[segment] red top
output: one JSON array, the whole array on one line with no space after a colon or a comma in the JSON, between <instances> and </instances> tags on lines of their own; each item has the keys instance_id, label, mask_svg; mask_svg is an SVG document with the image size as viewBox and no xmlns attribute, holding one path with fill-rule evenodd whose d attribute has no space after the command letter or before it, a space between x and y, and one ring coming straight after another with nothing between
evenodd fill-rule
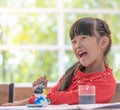
<instances>
[{"instance_id":1,"label":"red top","mask_svg":"<svg viewBox=\"0 0 120 110\"><path fill-rule=\"evenodd\" d=\"M47 98L49 98L51 100L51 104L65 104L63 103L70 104L78 104L78 85L95 85L96 89L96 103L106 103L110 102L111 99L114 94L115 89L116 85L116 82L114 77L112 73L112 69L108 68L105 71L101 72L93 73L87 74L82 72L78 69L76 74L74 74L73 79L72 77L71 82L69 88L67 90L58 92L57 90L61 80L59 80L59 81L56 86L55 86L48 91Z\"/></svg>"}]
</instances>

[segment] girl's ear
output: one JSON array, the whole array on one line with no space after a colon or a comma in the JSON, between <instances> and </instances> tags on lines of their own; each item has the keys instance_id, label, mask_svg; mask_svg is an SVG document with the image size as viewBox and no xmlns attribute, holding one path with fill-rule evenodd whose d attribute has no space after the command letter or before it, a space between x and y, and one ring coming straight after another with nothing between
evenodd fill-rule
<instances>
[{"instance_id":1,"label":"girl's ear","mask_svg":"<svg viewBox=\"0 0 120 110\"><path fill-rule=\"evenodd\" d=\"M101 39L100 44L101 48L105 49L108 45L109 43L109 38L106 36L105 36Z\"/></svg>"}]
</instances>

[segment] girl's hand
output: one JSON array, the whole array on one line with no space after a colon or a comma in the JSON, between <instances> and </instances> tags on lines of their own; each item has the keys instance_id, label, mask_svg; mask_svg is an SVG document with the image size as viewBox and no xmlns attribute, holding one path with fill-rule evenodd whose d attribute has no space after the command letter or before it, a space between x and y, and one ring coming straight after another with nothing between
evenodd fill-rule
<instances>
[{"instance_id":1,"label":"girl's hand","mask_svg":"<svg viewBox=\"0 0 120 110\"><path fill-rule=\"evenodd\" d=\"M13 103L5 103L3 104L1 105L3 106L17 106Z\"/></svg>"},{"instance_id":2,"label":"girl's hand","mask_svg":"<svg viewBox=\"0 0 120 110\"><path fill-rule=\"evenodd\" d=\"M34 88L35 86L40 85L43 81L44 83L45 88L47 88L47 83L48 81L46 76L44 74L44 76L39 78L35 81L32 83L32 87Z\"/></svg>"},{"instance_id":3,"label":"girl's hand","mask_svg":"<svg viewBox=\"0 0 120 110\"><path fill-rule=\"evenodd\" d=\"M5 103L1 105L3 106L21 106L25 105L29 103L29 98L27 98L19 101L15 101L12 103Z\"/></svg>"},{"instance_id":4,"label":"girl's hand","mask_svg":"<svg viewBox=\"0 0 120 110\"><path fill-rule=\"evenodd\" d=\"M3 106L20 106L22 104L18 101L17 101L13 103L5 103L1 105Z\"/></svg>"}]
</instances>

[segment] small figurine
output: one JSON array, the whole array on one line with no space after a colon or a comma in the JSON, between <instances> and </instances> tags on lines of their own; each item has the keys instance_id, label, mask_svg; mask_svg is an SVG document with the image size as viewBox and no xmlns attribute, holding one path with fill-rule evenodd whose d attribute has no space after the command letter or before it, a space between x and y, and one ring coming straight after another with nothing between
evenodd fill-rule
<instances>
[{"instance_id":1,"label":"small figurine","mask_svg":"<svg viewBox=\"0 0 120 110\"><path fill-rule=\"evenodd\" d=\"M50 104L50 100L46 98L47 90L45 89L44 82L42 82L42 83L34 88L34 94L36 98L34 101L34 104L41 104L42 106L46 106Z\"/></svg>"}]
</instances>

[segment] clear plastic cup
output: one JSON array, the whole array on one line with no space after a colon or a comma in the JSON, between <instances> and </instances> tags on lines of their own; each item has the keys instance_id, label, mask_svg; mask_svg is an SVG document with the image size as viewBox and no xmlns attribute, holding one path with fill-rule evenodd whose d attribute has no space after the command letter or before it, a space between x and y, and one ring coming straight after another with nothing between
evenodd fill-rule
<instances>
[{"instance_id":1,"label":"clear plastic cup","mask_svg":"<svg viewBox=\"0 0 120 110\"><path fill-rule=\"evenodd\" d=\"M96 90L94 85L79 85L78 88L79 104L95 104L96 103L95 96L96 96L95 91Z\"/></svg>"}]
</instances>

